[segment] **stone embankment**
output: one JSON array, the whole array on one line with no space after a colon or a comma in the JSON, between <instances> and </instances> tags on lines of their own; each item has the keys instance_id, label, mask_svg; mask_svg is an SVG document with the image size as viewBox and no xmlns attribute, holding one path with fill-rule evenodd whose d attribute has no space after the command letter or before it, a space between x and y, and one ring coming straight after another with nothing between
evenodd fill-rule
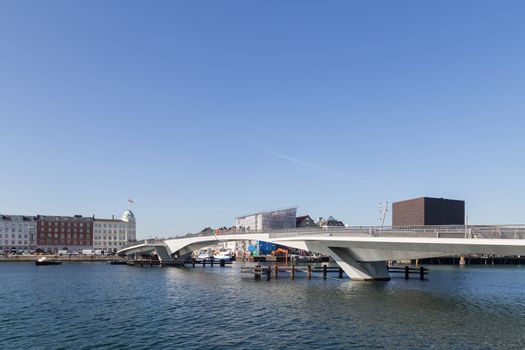
<instances>
[{"instance_id":1,"label":"stone embankment","mask_svg":"<svg viewBox=\"0 0 525 350\"><path fill-rule=\"evenodd\" d=\"M49 259L53 260L64 261L69 261L86 262L84 261L100 262L116 260L120 260L121 258L117 256L99 256L77 255L62 255L64 256L56 255L6 255L2 254L0 257L0 262L13 262L34 261L45 256Z\"/></svg>"}]
</instances>

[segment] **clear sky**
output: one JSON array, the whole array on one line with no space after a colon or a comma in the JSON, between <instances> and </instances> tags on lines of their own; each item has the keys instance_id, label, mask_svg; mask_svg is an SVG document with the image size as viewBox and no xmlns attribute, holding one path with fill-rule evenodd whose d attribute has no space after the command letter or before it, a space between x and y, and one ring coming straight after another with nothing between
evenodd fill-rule
<instances>
[{"instance_id":1,"label":"clear sky","mask_svg":"<svg viewBox=\"0 0 525 350\"><path fill-rule=\"evenodd\" d=\"M470 223L525 223L524 151L525 147L525 7L524 1L207 1L46 1L2 0L0 6L0 213L119 216L133 198L139 237L170 235L197 231L206 226L232 225L236 216L267 209L295 206L314 217L331 215L349 224L379 224L379 203L429 195L466 200Z\"/></svg>"}]
</instances>

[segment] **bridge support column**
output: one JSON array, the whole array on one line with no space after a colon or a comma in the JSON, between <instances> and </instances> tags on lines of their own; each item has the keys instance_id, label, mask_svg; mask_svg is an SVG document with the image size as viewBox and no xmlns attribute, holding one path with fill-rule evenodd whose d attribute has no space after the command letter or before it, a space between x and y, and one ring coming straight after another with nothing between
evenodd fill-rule
<instances>
[{"instance_id":1,"label":"bridge support column","mask_svg":"<svg viewBox=\"0 0 525 350\"><path fill-rule=\"evenodd\" d=\"M164 262L172 260L170 256L170 255L165 247L156 247L156 251L160 261Z\"/></svg>"},{"instance_id":2,"label":"bridge support column","mask_svg":"<svg viewBox=\"0 0 525 350\"><path fill-rule=\"evenodd\" d=\"M370 281L374 280L383 281L388 281L390 278L386 261L374 262L360 262L355 260L348 249L337 247L329 247L331 257L336 261L336 262L352 280Z\"/></svg>"}]
</instances>

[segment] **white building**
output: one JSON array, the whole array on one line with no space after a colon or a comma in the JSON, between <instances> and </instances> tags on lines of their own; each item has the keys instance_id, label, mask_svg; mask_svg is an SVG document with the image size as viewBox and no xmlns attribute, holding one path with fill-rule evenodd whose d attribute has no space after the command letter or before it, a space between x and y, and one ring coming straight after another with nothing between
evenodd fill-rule
<instances>
[{"instance_id":1,"label":"white building","mask_svg":"<svg viewBox=\"0 0 525 350\"><path fill-rule=\"evenodd\" d=\"M285 209L274 210L261 212L239 217L236 218L235 225L239 231L259 231L266 230L287 229L296 228L296 214L297 208L287 208ZM242 242L234 242L235 246L227 246L228 248L233 250L236 252L242 251L246 252L250 246L254 246L259 247L260 242L252 241L246 241Z\"/></svg>"},{"instance_id":2,"label":"white building","mask_svg":"<svg viewBox=\"0 0 525 350\"><path fill-rule=\"evenodd\" d=\"M123 214L121 219L94 219L94 225L93 230L94 234L93 239L93 249L97 250L101 250L105 252L115 252L123 247L129 242L136 240L136 221L133 213L128 209Z\"/></svg>"},{"instance_id":3,"label":"white building","mask_svg":"<svg viewBox=\"0 0 525 350\"><path fill-rule=\"evenodd\" d=\"M35 218L32 216L16 215L0 215L0 252L30 251L35 249L35 243L36 227Z\"/></svg>"},{"instance_id":4,"label":"white building","mask_svg":"<svg viewBox=\"0 0 525 350\"><path fill-rule=\"evenodd\" d=\"M287 229L296 227L296 214L297 208L287 208L278 210L266 211L252 214L236 218L235 224L238 229L245 230L255 230L257 231L275 229Z\"/></svg>"}]
</instances>

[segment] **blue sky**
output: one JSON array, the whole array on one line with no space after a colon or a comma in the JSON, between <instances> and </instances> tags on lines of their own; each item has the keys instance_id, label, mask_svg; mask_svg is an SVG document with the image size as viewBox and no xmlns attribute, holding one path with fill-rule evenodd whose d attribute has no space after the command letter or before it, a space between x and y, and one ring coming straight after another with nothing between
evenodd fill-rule
<instances>
[{"instance_id":1,"label":"blue sky","mask_svg":"<svg viewBox=\"0 0 525 350\"><path fill-rule=\"evenodd\" d=\"M0 175L0 213L112 216L125 210L128 197L134 198L139 237L169 235L197 231L206 226L232 225L235 216L260 210L293 206L313 217L333 215L349 224L378 224L380 202L427 196L465 199L470 223L525 223L525 190L523 185L525 138L525 3L518 1L7 1L0 2L0 149L3 154Z\"/></svg>"}]
</instances>

